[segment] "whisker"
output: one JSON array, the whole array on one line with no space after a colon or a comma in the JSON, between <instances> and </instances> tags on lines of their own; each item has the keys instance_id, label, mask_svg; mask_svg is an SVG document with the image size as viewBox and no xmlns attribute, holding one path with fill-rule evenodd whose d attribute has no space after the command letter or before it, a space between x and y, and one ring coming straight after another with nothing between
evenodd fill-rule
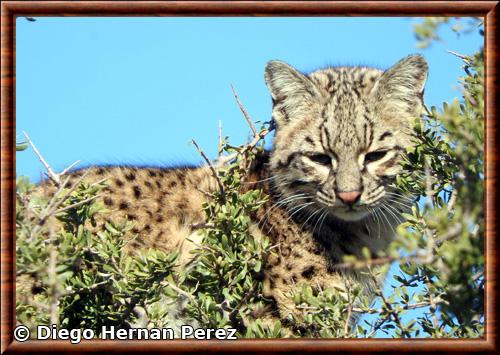
<instances>
[{"instance_id":1,"label":"whisker","mask_svg":"<svg viewBox=\"0 0 500 355\"><path fill-rule=\"evenodd\" d=\"M390 205L390 203L393 203L397 205L397 206L404 207L404 209L411 209L413 205L390 199L388 199L386 205Z\"/></svg>"},{"instance_id":2,"label":"whisker","mask_svg":"<svg viewBox=\"0 0 500 355\"><path fill-rule=\"evenodd\" d=\"M255 184L264 182L269 181L280 178L280 176L276 175L263 179L254 181L246 181L242 183L244 184Z\"/></svg>"},{"instance_id":3,"label":"whisker","mask_svg":"<svg viewBox=\"0 0 500 355\"><path fill-rule=\"evenodd\" d=\"M388 205L387 204L388 209L393 211L393 215L394 215L398 224L402 223L405 219L401 214L401 211L398 211L394 206Z\"/></svg>"},{"instance_id":4,"label":"whisker","mask_svg":"<svg viewBox=\"0 0 500 355\"><path fill-rule=\"evenodd\" d=\"M398 213L398 211L393 209L394 207L390 205L385 205L386 208L389 213L394 217L396 223L397 222L399 224L401 220L401 216L399 216L395 213Z\"/></svg>"},{"instance_id":5,"label":"whisker","mask_svg":"<svg viewBox=\"0 0 500 355\"><path fill-rule=\"evenodd\" d=\"M290 211L287 210L287 212L289 212L294 211L293 213L289 215L286 221L287 222L291 220L295 214L296 214L305 208L313 204L315 204L315 202L305 202L307 203L300 204L291 208ZM274 224L269 231L269 233L271 233L275 226Z\"/></svg>"},{"instance_id":6,"label":"whisker","mask_svg":"<svg viewBox=\"0 0 500 355\"><path fill-rule=\"evenodd\" d=\"M325 214L324 212L323 218L320 223L320 228L319 226L318 234L321 235L321 231L327 216L328 216L328 211L327 209Z\"/></svg>"},{"instance_id":7,"label":"whisker","mask_svg":"<svg viewBox=\"0 0 500 355\"><path fill-rule=\"evenodd\" d=\"M396 199L402 201L410 202L414 200L413 199L408 197L404 196L394 193L390 192L386 192L387 196L389 196L391 198Z\"/></svg>"},{"instance_id":8,"label":"whisker","mask_svg":"<svg viewBox=\"0 0 500 355\"><path fill-rule=\"evenodd\" d=\"M412 198L412 197L399 194L394 192L386 191L386 194L391 197L391 198L396 199L399 201L407 202L411 203L415 202L417 198L415 197Z\"/></svg>"},{"instance_id":9,"label":"whisker","mask_svg":"<svg viewBox=\"0 0 500 355\"><path fill-rule=\"evenodd\" d=\"M381 212L382 218L383 216L387 223L387 224L393 231L394 233L395 231L392 225L387 217L387 216L384 212L384 208L385 210L386 206L382 204L380 209L378 210Z\"/></svg>"},{"instance_id":10,"label":"whisker","mask_svg":"<svg viewBox=\"0 0 500 355\"><path fill-rule=\"evenodd\" d=\"M289 217L287 218L287 222L288 221L297 213L306 207L311 205L316 203L314 202L307 202L300 204L289 209L287 209L288 214L289 212Z\"/></svg>"},{"instance_id":11,"label":"whisker","mask_svg":"<svg viewBox=\"0 0 500 355\"><path fill-rule=\"evenodd\" d=\"M306 194L297 194L288 197L284 199L278 201L274 204L271 207L258 222L259 225L267 223L267 219L272 211L282 206L299 200L308 199L310 196Z\"/></svg>"},{"instance_id":12,"label":"whisker","mask_svg":"<svg viewBox=\"0 0 500 355\"><path fill-rule=\"evenodd\" d=\"M323 217L324 215L328 213L328 211L323 207L321 207L322 212L323 211L320 215L316 221L314 226L313 229L312 233L314 236L314 233L319 222Z\"/></svg>"},{"instance_id":13,"label":"whisker","mask_svg":"<svg viewBox=\"0 0 500 355\"><path fill-rule=\"evenodd\" d=\"M378 229L378 238L382 237L381 236L380 221L378 214L378 212L377 208L373 208L373 211L374 215L376 218ZM375 219L374 220L375 222Z\"/></svg>"},{"instance_id":14,"label":"whisker","mask_svg":"<svg viewBox=\"0 0 500 355\"><path fill-rule=\"evenodd\" d=\"M322 208L321 207L316 210L316 211L311 214L310 215L306 220L301 226L301 229L305 228L304 227L310 219L314 217L315 215L322 211Z\"/></svg>"}]
</instances>

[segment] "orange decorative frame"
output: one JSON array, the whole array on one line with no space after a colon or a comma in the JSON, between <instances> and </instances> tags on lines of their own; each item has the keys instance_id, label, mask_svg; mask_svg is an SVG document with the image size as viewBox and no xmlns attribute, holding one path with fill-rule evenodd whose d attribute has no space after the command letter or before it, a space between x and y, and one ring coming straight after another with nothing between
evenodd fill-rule
<instances>
[{"instance_id":1,"label":"orange decorative frame","mask_svg":"<svg viewBox=\"0 0 500 355\"><path fill-rule=\"evenodd\" d=\"M497 1L272 1L112 1L2 1L1 6L1 223L1 352L15 353L92 352L192 352L201 350L215 352L242 351L282 352L289 351L423 351L498 351L496 310L497 296L497 255L496 251L497 223L497 177L498 151L497 132L498 62L497 26L499 10ZM13 340L12 332L15 325L15 245L14 241L15 189L15 18L23 16L29 17L52 16L360 16L479 16L485 18L486 86L486 144L485 194L486 232L486 336L481 339L415 339L411 340L387 339L245 339L234 341L207 341L185 340L157 341L109 341L101 340L87 341L74 345L66 341L30 341L22 343Z\"/></svg>"}]
</instances>

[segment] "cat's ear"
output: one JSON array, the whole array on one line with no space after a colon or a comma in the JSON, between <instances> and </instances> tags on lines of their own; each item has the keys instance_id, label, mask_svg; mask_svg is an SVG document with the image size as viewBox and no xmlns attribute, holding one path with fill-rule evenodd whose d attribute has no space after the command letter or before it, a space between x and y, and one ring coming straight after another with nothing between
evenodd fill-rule
<instances>
[{"instance_id":1,"label":"cat's ear","mask_svg":"<svg viewBox=\"0 0 500 355\"><path fill-rule=\"evenodd\" d=\"M424 87L427 79L428 71L428 66L424 57L420 55L411 55L404 58L383 73L376 83L373 89L375 96L376 107L380 113L388 119L403 119L412 118L420 116L422 107Z\"/></svg>"},{"instance_id":2,"label":"cat's ear","mask_svg":"<svg viewBox=\"0 0 500 355\"><path fill-rule=\"evenodd\" d=\"M317 91L315 85L304 75L291 66L281 61L277 61L273 60L268 62L265 69L265 81L270 91L273 100L274 110L274 118L279 126L280 125L300 114L301 109L310 100L317 95Z\"/></svg>"}]
</instances>

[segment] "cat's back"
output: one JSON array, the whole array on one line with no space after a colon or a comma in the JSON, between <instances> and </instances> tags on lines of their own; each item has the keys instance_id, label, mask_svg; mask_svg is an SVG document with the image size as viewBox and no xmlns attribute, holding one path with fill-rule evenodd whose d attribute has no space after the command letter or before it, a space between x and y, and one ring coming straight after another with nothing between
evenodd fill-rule
<instances>
[{"instance_id":1,"label":"cat's back","mask_svg":"<svg viewBox=\"0 0 500 355\"><path fill-rule=\"evenodd\" d=\"M73 171L62 177L62 183L68 179L66 189L71 190L82 183L86 186L102 185L97 195L97 201L106 208L95 216L94 225L89 227L95 230L102 230L107 222L118 226L129 220L133 225L130 231L132 238L129 247L134 248L151 248L160 249L168 252L177 250L192 231L192 226L204 222L204 214L201 205L207 200L209 192L213 189L210 174L207 168L185 167L170 168L158 167L114 166L94 166ZM39 185L37 193L41 193L49 197L57 191L57 187L48 180Z\"/></svg>"}]
</instances>

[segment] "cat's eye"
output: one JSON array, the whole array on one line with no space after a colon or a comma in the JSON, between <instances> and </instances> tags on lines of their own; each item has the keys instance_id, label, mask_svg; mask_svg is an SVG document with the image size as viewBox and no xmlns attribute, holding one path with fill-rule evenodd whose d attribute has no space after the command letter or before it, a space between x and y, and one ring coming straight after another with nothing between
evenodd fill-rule
<instances>
[{"instance_id":1,"label":"cat's eye","mask_svg":"<svg viewBox=\"0 0 500 355\"><path fill-rule=\"evenodd\" d=\"M331 165L331 163L332 161L330 156L326 154L314 154L309 156L309 160L310 158L312 161L322 165Z\"/></svg>"},{"instance_id":2,"label":"cat's eye","mask_svg":"<svg viewBox=\"0 0 500 355\"><path fill-rule=\"evenodd\" d=\"M366 154L364 159L365 163L368 163L377 161L385 157L388 152L389 151L375 151Z\"/></svg>"}]
</instances>

